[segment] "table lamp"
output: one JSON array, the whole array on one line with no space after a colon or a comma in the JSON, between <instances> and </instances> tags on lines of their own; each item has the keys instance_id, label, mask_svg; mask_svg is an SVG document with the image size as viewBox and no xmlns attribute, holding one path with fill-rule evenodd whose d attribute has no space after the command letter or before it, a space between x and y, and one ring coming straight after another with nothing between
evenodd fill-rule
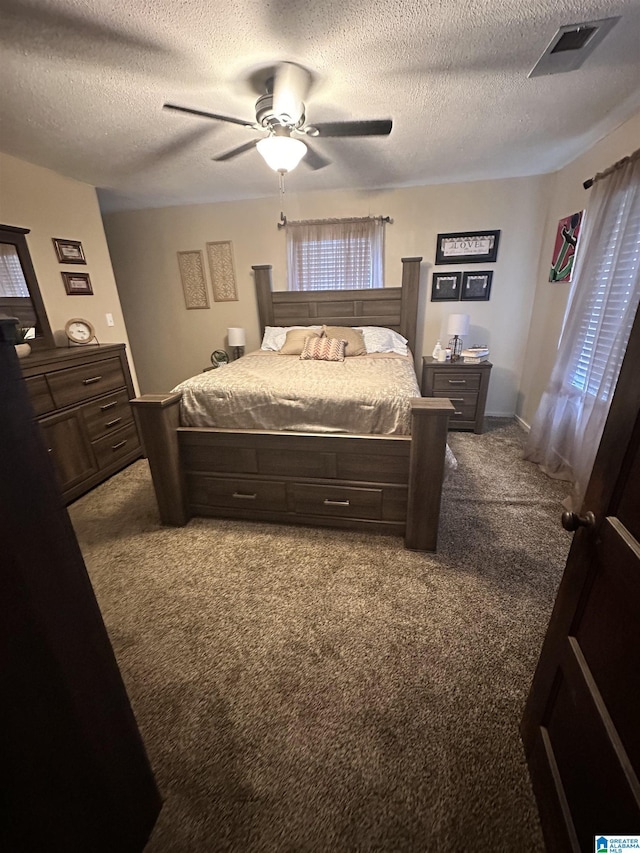
<instances>
[{"instance_id":1,"label":"table lamp","mask_svg":"<svg viewBox=\"0 0 640 853\"><path fill-rule=\"evenodd\" d=\"M241 357L244 351L246 341L245 328L233 327L228 329L228 345L234 349L234 358L237 359Z\"/></svg>"},{"instance_id":2,"label":"table lamp","mask_svg":"<svg viewBox=\"0 0 640 853\"><path fill-rule=\"evenodd\" d=\"M462 336L468 335L470 322L470 315L466 314L453 314L449 316L447 328L447 333L450 337L449 346L451 349L451 360L456 361L460 359L462 350Z\"/></svg>"}]
</instances>

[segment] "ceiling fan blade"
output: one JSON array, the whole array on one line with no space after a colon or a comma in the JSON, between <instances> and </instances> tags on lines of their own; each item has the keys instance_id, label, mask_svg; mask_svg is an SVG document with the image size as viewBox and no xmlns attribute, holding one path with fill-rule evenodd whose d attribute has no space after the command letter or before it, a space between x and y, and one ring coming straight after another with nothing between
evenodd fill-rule
<instances>
[{"instance_id":1,"label":"ceiling fan blade","mask_svg":"<svg viewBox=\"0 0 640 853\"><path fill-rule=\"evenodd\" d=\"M169 103L163 104L163 108L184 113L212 119L219 120L240 125L251 128L255 127L255 123L227 116L212 113L196 109L181 106Z\"/></svg>"},{"instance_id":2,"label":"ceiling fan blade","mask_svg":"<svg viewBox=\"0 0 640 853\"><path fill-rule=\"evenodd\" d=\"M258 139L254 139L220 155L212 158L215 162L220 162L229 160L255 147L260 140Z\"/></svg>"},{"instance_id":3,"label":"ceiling fan blade","mask_svg":"<svg viewBox=\"0 0 640 853\"><path fill-rule=\"evenodd\" d=\"M387 135L391 132L392 126L392 119L386 120L371 120L317 123L308 126L305 132L311 136L328 137L349 137L368 136Z\"/></svg>"},{"instance_id":4,"label":"ceiling fan blade","mask_svg":"<svg viewBox=\"0 0 640 853\"><path fill-rule=\"evenodd\" d=\"M307 147L307 152L301 162L313 170L318 170L330 165L331 161L320 154L310 146L308 141L304 140Z\"/></svg>"},{"instance_id":5,"label":"ceiling fan blade","mask_svg":"<svg viewBox=\"0 0 640 853\"><path fill-rule=\"evenodd\" d=\"M282 62L276 67L273 88L273 112L283 124L296 124L304 114L304 102L309 89L311 80L309 72L301 66L287 62Z\"/></svg>"}]
</instances>

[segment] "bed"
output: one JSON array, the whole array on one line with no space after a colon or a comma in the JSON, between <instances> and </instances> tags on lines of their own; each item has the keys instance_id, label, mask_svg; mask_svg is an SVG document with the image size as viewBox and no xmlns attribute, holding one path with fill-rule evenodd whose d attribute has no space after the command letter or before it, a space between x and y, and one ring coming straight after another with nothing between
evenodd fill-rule
<instances>
[{"instance_id":1,"label":"bed","mask_svg":"<svg viewBox=\"0 0 640 853\"><path fill-rule=\"evenodd\" d=\"M258 351L243 357L238 363L199 375L166 395L144 395L132 401L150 467L162 523L182 526L193 516L214 516L375 531L402 535L408 549L430 551L436 550L442 484L444 479L448 420L454 408L447 399L420 397L412 366L407 374L406 356L349 357L339 364L302 362L299 357ZM389 327L406 337L410 351L415 351L420 258L403 258L402 287L363 291L273 292L270 266L253 266L262 334L266 327L316 326ZM347 403L351 370L372 374L389 372L390 378L368 396ZM311 385L333 386L333 402L310 407L308 397L298 395L304 376L313 376ZM203 412L191 398L195 388L210 398ZM265 390L261 371L270 365L274 388ZM394 412L394 402L402 397L406 401ZM370 367L355 367L361 357Z\"/></svg>"}]
</instances>

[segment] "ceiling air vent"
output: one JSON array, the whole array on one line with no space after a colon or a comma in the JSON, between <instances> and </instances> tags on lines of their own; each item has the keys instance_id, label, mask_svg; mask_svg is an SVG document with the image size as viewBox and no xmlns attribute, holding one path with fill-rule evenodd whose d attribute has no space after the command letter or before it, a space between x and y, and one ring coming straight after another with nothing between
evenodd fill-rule
<instances>
[{"instance_id":1,"label":"ceiling air vent","mask_svg":"<svg viewBox=\"0 0 640 853\"><path fill-rule=\"evenodd\" d=\"M620 18L619 16L605 19L563 26L559 28L544 52L528 76L532 77L563 73L579 68L605 37Z\"/></svg>"}]
</instances>

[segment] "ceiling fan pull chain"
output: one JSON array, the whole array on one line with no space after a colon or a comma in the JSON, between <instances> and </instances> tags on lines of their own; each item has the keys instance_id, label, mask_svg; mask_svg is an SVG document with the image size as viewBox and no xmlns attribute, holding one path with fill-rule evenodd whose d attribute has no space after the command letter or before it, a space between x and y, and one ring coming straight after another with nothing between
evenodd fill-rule
<instances>
[{"instance_id":1,"label":"ceiling fan pull chain","mask_svg":"<svg viewBox=\"0 0 640 853\"><path fill-rule=\"evenodd\" d=\"M282 203L284 199L285 189L285 171L278 171L279 179L279 190L281 198Z\"/></svg>"}]
</instances>

